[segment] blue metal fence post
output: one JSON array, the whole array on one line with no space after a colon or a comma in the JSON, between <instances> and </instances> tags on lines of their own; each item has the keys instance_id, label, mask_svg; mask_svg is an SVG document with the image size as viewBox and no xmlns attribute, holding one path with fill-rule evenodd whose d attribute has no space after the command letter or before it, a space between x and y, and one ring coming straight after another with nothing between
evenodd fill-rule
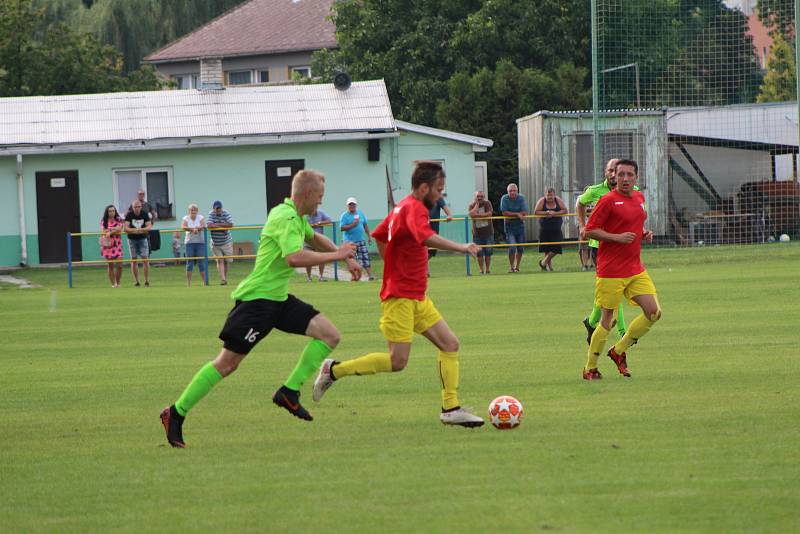
<instances>
[{"instance_id":1,"label":"blue metal fence post","mask_svg":"<svg viewBox=\"0 0 800 534\"><path fill-rule=\"evenodd\" d=\"M332 227L332 238L334 244L337 244L337 223L333 220ZM338 261L333 261L334 275L334 280L338 282Z\"/></svg>"},{"instance_id":2,"label":"blue metal fence post","mask_svg":"<svg viewBox=\"0 0 800 534\"><path fill-rule=\"evenodd\" d=\"M205 278L205 285L207 286L209 285L208 266L209 268L208 255L208 231L207 227L204 227L204 258L205 268L204 272Z\"/></svg>"},{"instance_id":3,"label":"blue metal fence post","mask_svg":"<svg viewBox=\"0 0 800 534\"><path fill-rule=\"evenodd\" d=\"M72 253L71 232L66 232L67 239L67 243L68 277L68 287L71 288L73 287L72 280Z\"/></svg>"},{"instance_id":4,"label":"blue metal fence post","mask_svg":"<svg viewBox=\"0 0 800 534\"><path fill-rule=\"evenodd\" d=\"M464 218L465 239L464 243L469 243L469 217L467 214ZM465 256L466 268L466 275L471 277L470 266L470 254L466 252Z\"/></svg>"}]
</instances>

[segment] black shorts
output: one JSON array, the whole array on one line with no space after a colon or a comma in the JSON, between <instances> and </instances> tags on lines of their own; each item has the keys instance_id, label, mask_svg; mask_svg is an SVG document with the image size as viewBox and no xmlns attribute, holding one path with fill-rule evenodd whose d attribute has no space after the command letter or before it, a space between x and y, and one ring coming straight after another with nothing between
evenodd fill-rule
<instances>
[{"instance_id":1,"label":"black shorts","mask_svg":"<svg viewBox=\"0 0 800 534\"><path fill-rule=\"evenodd\" d=\"M304 335L311 320L320 313L317 309L290 294L286 301L281 302L264 299L258 299L251 301L237 301L228 316L219 337L224 343L225 348L239 354L248 354L260 340L267 336L273 328L292 334Z\"/></svg>"}]
</instances>

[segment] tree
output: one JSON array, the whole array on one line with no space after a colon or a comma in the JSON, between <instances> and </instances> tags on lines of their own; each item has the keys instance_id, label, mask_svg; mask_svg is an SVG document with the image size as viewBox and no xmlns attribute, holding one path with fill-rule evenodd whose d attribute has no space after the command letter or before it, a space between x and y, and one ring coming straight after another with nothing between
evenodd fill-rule
<instances>
[{"instance_id":1,"label":"tree","mask_svg":"<svg viewBox=\"0 0 800 534\"><path fill-rule=\"evenodd\" d=\"M766 27L771 29L770 34L774 37L777 33L787 38L793 38L795 25L794 16L794 1L790 0L758 0L757 5L758 16L761 21Z\"/></svg>"},{"instance_id":2,"label":"tree","mask_svg":"<svg viewBox=\"0 0 800 534\"><path fill-rule=\"evenodd\" d=\"M796 68L795 53L792 47L780 34L775 34L767 65L767 73L761 86L757 102L778 102L796 100Z\"/></svg>"},{"instance_id":3,"label":"tree","mask_svg":"<svg viewBox=\"0 0 800 534\"><path fill-rule=\"evenodd\" d=\"M135 71L126 77L122 72L122 59L119 53L110 46L102 44L90 35L74 32L63 24L52 25L42 32L38 31L44 18L44 11L33 7L31 0L0 0L0 96L19 96L90 93L133 90L151 90L161 88L160 83L151 69Z\"/></svg>"},{"instance_id":4,"label":"tree","mask_svg":"<svg viewBox=\"0 0 800 534\"><path fill-rule=\"evenodd\" d=\"M564 63L551 72L533 68L521 69L508 60L499 60L493 70L485 67L473 74L462 72L456 74L448 81L448 97L438 102L436 117L439 126L447 129L492 138L495 144L486 157L489 165L489 195L498 199L505 191L506 184L518 175L517 163L518 153L516 119L539 110L585 109L590 103L591 93L586 87L587 69Z\"/></svg>"}]
</instances>

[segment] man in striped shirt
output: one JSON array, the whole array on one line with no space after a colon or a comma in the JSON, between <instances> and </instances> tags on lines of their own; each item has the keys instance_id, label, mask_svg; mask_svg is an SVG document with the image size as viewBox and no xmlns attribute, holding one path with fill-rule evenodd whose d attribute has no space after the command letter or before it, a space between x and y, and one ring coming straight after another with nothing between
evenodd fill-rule
<instances>
[{"instance_id":1,"label":"man in striped shirt","mask_svg":"<svg viewBox=\"0 0 800 534\"><path fill-rule=\"evenodd\" d=\"M212 245L212 252L214 256L225 256L226 258L216 260L217 267L220 277L220 285L227 285L227 272L228 268L227 263L234 261L231 257L233 254L233 242L231 234L229 230L218 230L218 228L230 228L234 226L233 220L231 215L228 211L223 209L222 202L216 199L212 206L213 209L209 212L207 220L207 225L210 230Z\"/></svg>"}]
</instances>

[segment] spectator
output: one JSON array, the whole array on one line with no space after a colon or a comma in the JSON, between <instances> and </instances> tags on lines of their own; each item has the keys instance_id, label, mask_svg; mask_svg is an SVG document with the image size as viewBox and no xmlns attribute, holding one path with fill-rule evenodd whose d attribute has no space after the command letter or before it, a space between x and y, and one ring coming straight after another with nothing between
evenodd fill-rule
<instances>
[{"instance_id":1,"label":"spectator","mask_svg":"<svg viewBox=\"0 0 800 534\"><path fill-rule=\"evenodd\" d=\"M528 207L524 196L518 193L518 186L512 183L507 186L507 194L501 197L500 208L503 216L512 218L504 220L504 228L508 244L511 245L508 252L509 256L509 273L519 272L519 268L522 256L524 252L523 247L514 245L524 243L524 220L528 213Z\"/></svg>"},{"instance_id":2,"label":"spectator","mask_svg":"<svg viewBox=\"0 0 800 534\"><path fill-rule=\"evenodd\" d=\"M181 227L186 231L185 235L186 255L187 259L186 268L186 274L188 286L191 286L193 269L196 262L202 275L205 276L205 258L199 260L196 258L201 258L205 256L207 250L204 232L205 224L205 218L197 212L200 212L197 204L191 203L188 207L189 214L183 217Z\"/></svg>"},{"instance_id":3,"label":"spectator","mask_svg":"<svg viewBox=\"0 0 800 534\"><path fill-rule=\"evenodd\" d=\"M210 231L212 246L212 252L214 256L227 256L223 259L217 258L216 261L217 268L220 276L220 285L227 285L227 281L228 263L233 262L233 240L230 231L226 230L214 230ZM212 209L209 213L207 226L209 229L214 228L230 228L234 226L234 222L230 213L224 209L221 201L217 200L213 202Z\"/></svg>"},{"instance_id":4,"label":"spectator","mask_svg":"<svg viewBox=\"0 0 800 534\"><path fill-rule=\"evenodd\" d=\"M176 231L173 233L172 244L173 256L176 258L180 258L182 255L182 244L181 235L180 231ZM179 264L180 262L176 260L176 264Z\"/></svg>"},{"instance_id":5,"label":"spectator","mask_svg":"<svg viewBox=\"0 0 800 534\"><path fill-rule=\"evenodd\" d=\"M473 202L469 204L468 209L469 216L473 219L472 225L473 237L474 243L480 246L494 244L494 229L491 219L482 219L493 215L493 205L486 199L484 191L476 191ZM481 247L477 254L477 259L481 274L490 274L491 257L493 253L493 248L489 247Z\"/></svg>"},{"instance_id":6,"label":"spectator","mask_svg":"<svg viewBox=\"0 0 800 534\"><path fill-rule=\"evenodd\" d=\"M316 207L314 212L307 216L307 221L317 234L324 234L324 226L331 224L331 219L324 211L317 207ZM319 281L323 282L327 281L324 275L325 263L318 264L319 276ZM312 272L313 266L306 266L307 279L308 283L312 281ZM305 241L304 246L305 250L314 250L312 246Z\"/></svg>"},{"instance_id":7,"label":"spectator","mask_svg":"<svg viewBox=\"0 0 800 534\"><path fill-rule=\"evenodd\" d=\"M550 187L546 189L545 196L539 199L534 209L534 215L544 216L539 221L539 239L540 243L546 243L559 242L563 241L562 224L563 220L562 216L568 213L565 205L560 198L556 196L554 188ZM544 271L553 271L551 263L552 259L555 255L562 254L562 244L540 244L539 248L539 252L544 254L544 258L538 261L540 268Z\"/></svg>"},{"instance_id":8,"label":"spectator","mask_svg":"<svg viewBox=\"0 0 800 534\"><path fill-rule=\"evenodd\" d=\"M152 227L152 222L147 212L143 210L141 201L137 199L132 203L131 210L126 214L125 221L125 231L128 236L128 240L131 256L131 268L135 283L135 288L140 286L138 270L137 258L143 259L144 279L144 286L149 288L149 250L148 233Z\"/></svg>"},{"instance_id":9,"label":"spectator","mask_svg":"<svg viewBox=\"0 0 800 534\"><path fill-rule=\"evenodd\" d=\"M121 260L123 255L121 235L124 227L124 223L117 210L114 205L109 205L105 208L101 223L101 232L102 234L100 238L101 254L108 261L107 266L108 277L113 289L120 286L122 267L122 262L113 260Z\"/></svg>"},{"instance_id":10,"label":"spectator","mask_svg":"<svg viewBox=\"0 0 800 534\"><path fill-rule=\"evenodd\" d=\"M436 220L441 218L441 211L444 210L446 217L446 221L449 222L453 220L452 212L446 200L445 195L439 198L432 208L429 209L429 215L430 225L436 234L438 234L440 229L440 221ZM428 259L435 257L438 249L430 248L428 250Z\"/></svg>"},{"instance_id":11,"label":"spectator","mask_svg":"<svg viewBox=\"0 0 800 534\"><path fill-rule=\"evenodd\" d=\"M369 280L374 280L371 269L371 264L369 256L368 246L372 241L366 217L361 211L357 209L357 199L351 196L347 201L348 210L342 213L340 220L340 227L343 232L343 240L346 242L353 242L356 246L356 260L366 272Z\"/></svg>"},{"instance_id":12,"label":"spectator","mask_svg":"<svg viewBox=\"0 0 800 534\"><path fill-rule=\"evenodd\" d=\"M155 209L145 200L146 194L143 189L139 189L137 193L137 199L142 203L142 208L148 215L153 223L157 220L158 217ZM128 208L128 212L132 211L133 207L133 202Z\"/></svg>"}]
</instances>

